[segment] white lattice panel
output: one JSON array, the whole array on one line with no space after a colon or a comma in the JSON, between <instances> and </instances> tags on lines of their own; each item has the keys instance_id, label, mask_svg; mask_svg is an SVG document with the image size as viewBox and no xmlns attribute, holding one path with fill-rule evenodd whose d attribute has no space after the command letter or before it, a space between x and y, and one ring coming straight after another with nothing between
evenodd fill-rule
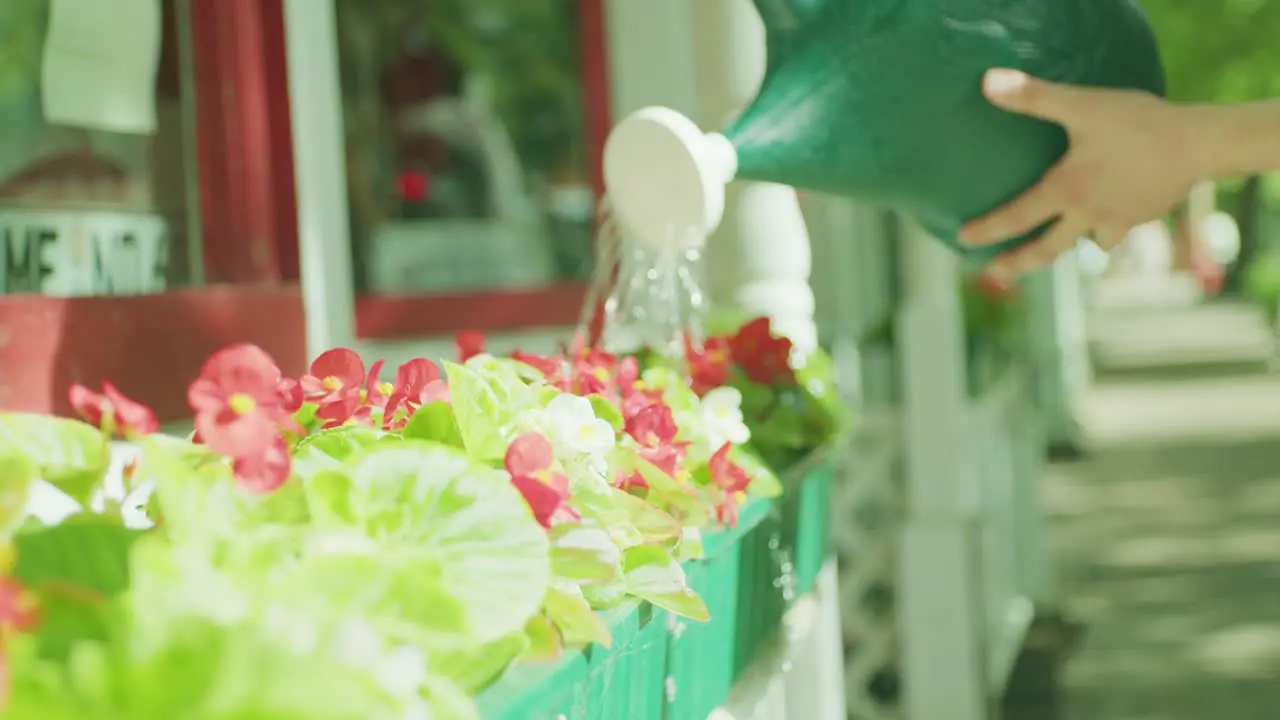
<instances>
[{"instance_id":1,"label":"white lattice panel","mask_svg":"<svg viewBox=\"0 0 1280 720\"><path fill-rule=\"evenodd\" d=\"M845 647L845 693L850 717L859 720L883 720L890 717L896 703L899 671L897 621L894 611L894 580L901 523L901 456L896 417L866 418L843 466L833 503L833 542L839 562L840 608Z\"/></svg>"}]
</instances>

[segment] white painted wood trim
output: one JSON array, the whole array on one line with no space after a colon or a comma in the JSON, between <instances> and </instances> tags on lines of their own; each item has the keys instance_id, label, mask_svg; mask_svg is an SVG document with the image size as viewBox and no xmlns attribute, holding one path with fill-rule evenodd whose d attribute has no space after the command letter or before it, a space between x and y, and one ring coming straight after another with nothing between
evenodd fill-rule
<instances>
[{"instance_id":1,"label":"white painted wood trim","mask_svg":"<svg viewBox=\"0 0 1280 720\"><path fill-rule=\"evenodd\" d=\"M341 96L335 11L333 0L285 0L284 18L298 218L301 281L306 320L307 347L310 358L331 347L350 346L354 339L354 288L351 258Z\"/></svg>"}]
</instances>

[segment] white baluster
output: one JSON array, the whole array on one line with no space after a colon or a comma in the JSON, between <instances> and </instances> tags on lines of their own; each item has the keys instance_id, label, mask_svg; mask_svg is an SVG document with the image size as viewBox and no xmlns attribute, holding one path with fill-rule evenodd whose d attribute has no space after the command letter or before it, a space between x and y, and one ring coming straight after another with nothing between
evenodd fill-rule
<instances>
[{"instance_id":1,"label":"white baluster","mask_svg":"<svg viewBox=\"0 0 1280 720\"><path fill-rule=\"evenodd\" d=\"M714 305L733 307L752 315L770 316L779 332L786 335L803 351L817 346L817 331L814 324L814 296L809 284L811 265L809 238L795 190L787 186L744 181L731 184L726 197L726 210L720 227L710 240L706 251L711 299ZM704 129L720 128L753 99L762 81L766 59L763 24L753 6L743 0L699 0L690 4L694 32L695 84L697 104L694 118Z\"/></svg>"},{"instance_id":2,"label":"white baluster","mask_svg":"<svg viewBox=\"0 0 1280 720\"><path fill-rule=\"evenodd\" d=\"M964 426L971 420L967 404L966 371L956 255L914 227L906 233L902 250L905 293L896 327L902 365L904 435L907 440L907 503L899 570L899 622L904 666L905 716L915 720L985 720L987 681L984 663L984 622L979 548L980 500L975 455Z\"/></svg>"}]
</instances>

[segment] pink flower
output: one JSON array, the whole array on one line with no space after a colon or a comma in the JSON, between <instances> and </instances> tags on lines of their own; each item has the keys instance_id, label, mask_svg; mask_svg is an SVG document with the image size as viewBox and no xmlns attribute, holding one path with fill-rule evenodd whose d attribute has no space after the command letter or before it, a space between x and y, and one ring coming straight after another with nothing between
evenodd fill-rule
<instances>
[{"instance_id":1,"label":"pink flower","mask_svg":"<svg viewBox=\"0 0 1280 720\"><path fill-rule=\"evenodd\" d=\"M195 426L198 437L214 451L236 458L260 456L279 438L279 426L292 427L296 425L284 405L280 390L281 372L266 351L252 345L240 344L228 347L213 354L205 363L198 379L188 388L188 400L195 414Z\"/></svg>"},{"instance_id":2,"label":"pink flower","mask_svg":"<svg viewBox=\"0 0 1280 720\"><path fill-rule=\"evenodd\" d=\"M103 381L102 386L103 392L99 394L80 384L73 384L69 390L69 401L73 408L90 424L98 427L110 434L133 439L156 433L159 429L159 423L151 409L126 397L109 382Z\"/></svg>"}]
</instances>

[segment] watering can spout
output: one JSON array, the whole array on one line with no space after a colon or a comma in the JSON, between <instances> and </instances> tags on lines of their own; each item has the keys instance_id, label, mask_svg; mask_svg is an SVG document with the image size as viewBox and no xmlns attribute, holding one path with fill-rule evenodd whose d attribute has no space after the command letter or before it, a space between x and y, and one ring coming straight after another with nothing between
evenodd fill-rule
<instances>
[{"instance_id":1,"label":"watering can spout","mask_svg":"<svg viewBox=\"0 0 1280 720\"><path fill-rule=\"evenodd\" d=\"M651 107L633 113L617 125L607 140L604 153L604 175L614 213L636 240L654 246L672 245L682 247L698 243L713 231L723 219L726 186L736 176L738 155L731 142L721 133L703 133L692 120L669 108Z\"/></svg>"},{"instance_id":2,"label":"watering can spout","mask_svg":"<svg viewBox=\"0 0 1280 720\"><path fill-rule=\"evenodd\" d=\"M1021 0L1015 3L963 3L941 0L753 0L765 24L768 61L760 91L738 119L720 133L707 134L673 110L650 108L623 120L605 147L605 177L616 214L638 239L656 241L685 232L710 233L723 215L724 184L733 179L771 182L859 199L911 215L941 240L974 260L985 261L1036 237L1042 230L980 248L961 247L954 235L960 226L1021 194L1064 154L1069 140L1062 126L1007 112L986 101L981 92L981 76L991 67L1013 67L1053 81L1164 93L1164 73L1151 29L1134 0Z\"/></svg>"}]
</instances>

